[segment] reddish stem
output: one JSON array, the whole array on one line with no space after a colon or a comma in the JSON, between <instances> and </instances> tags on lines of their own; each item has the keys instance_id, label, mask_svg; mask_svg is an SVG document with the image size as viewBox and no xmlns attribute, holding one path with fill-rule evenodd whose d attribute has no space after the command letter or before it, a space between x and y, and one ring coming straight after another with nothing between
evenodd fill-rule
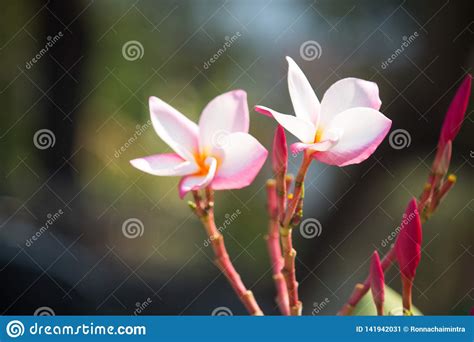
<instances>
[{"instance_id":1,"label":"reddish stem","mask_svg":"<svg viewBox=\"0 0 474 342\"><path fill-rule=\"evenodd\" d=\"M309 154L305 154L301 165L295 180L294 187L293 197L288 204L281 226L280 234L284 260L283 274L285 279L288 291L290 306L290 311L291 315L301 315L302 311L302 304L299 300L298 291L298 283L296 279L295 263L296 251L293 247L292 240L292 230L291 221L295 213L295 211L302 193L302 188L304 180L306 174L312 159Z\"/></svg>"},{"instance_id":2,"label":"reddish stem","mask_svg":"<svg viewBox=\"0 0 474 342\"><path fill-rule=\"evenodd\" d=\"M308 169L310 164L312 160L309 154L305 154L301 165L297 175L295 179L294 186L293 196L287 207L285 215L281 225L284 227L288 227L292 219L301 196L303 183Z\"/></svg>"},{"instance_id":3,"label":"reddish stem","mask_svg":"<svg viewBox=\"0 0 474 342\"><path fill-rule=\"evenodd\" d=\"M412 294L413 278L409 278L407 277L403 274L401 274L402 284L402 296L403 308L403 312L405 316L411 316L413 315L411 310L412 302Z\"/></svg>"},{"instance_id":4,"label":"reddish stem","mask_svg":"<svg viewBox=\"0 0 474 342\"><path fill-rule=\"evenodd\" d=\"M262 311L258 305L251 291L246 288L242 281L240 276L235 269L225 247L224 238L217 228L215 223L213 207L213 193L211 189L206 189L207 202L204 202L197 191L193 191L194 198L196 203L196 213L200 219L210 239L212 247L216 257L215 262L219 268L226 277L239 298L251 315L263 315Z\"/></svg>"},{"instance_id":5,"label":"reddish stem","mask_svg":"<svg viewBox=\"0 0 474 342\"><path fill-rule=\"evenodd\" d=\"M277 293L277 297L276 300L280 310L283 315L288 315L290 314L287 288L284 277L281 271L283 267L283 261L279 239L279 226L277 196L277 188L274 180L267 180L267 187L268 210L269 218L269 230L267 238L267 242L273 273L273 277Z\"/></svg>"}]
</instances>

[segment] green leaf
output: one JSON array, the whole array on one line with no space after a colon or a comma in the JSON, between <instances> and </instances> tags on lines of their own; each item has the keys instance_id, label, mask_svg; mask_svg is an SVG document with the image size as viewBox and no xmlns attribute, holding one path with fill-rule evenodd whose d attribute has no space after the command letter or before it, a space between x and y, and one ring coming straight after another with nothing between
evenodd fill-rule
<instances>
[{"instance_id":1,"label":"green leaf","mask_svg":"<svg viewBox=\"0 0 474 342\"><path fill-rule=\"evenodd\" d=\"M387 286L385 286L385 291L384 314L387 315L403 315L402 303L402 299L401 295L394 290ZM352 315L359 316L364 316L377 315L375 306L373 302L371 291L369 291L360 301L353 311ZM416 307L412 306L413 315L423 315Z\"/></svg>"}]
</instances>

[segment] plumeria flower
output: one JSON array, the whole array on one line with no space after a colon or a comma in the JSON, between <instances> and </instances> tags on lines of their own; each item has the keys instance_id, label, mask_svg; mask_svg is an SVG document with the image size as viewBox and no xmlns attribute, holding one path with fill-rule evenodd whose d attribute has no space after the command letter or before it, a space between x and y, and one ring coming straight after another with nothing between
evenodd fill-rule
<instances>
[{"instance_id":1,"label":"plumeria flower","mask_svg":"<svg viewBox=\"0 0 474 342\"><path fill-rule=\"evenodd\" d=\"M254 110L276 119L278 123L301 141L291 145L291 151L295 153L305 150L312 152L312 157L330 165L344 166L362 162L372 154L387 134L391 126L391 121L378 111L381 105L378 88L375 83L355 78L345 78L333 84L325 93L320 103L309 82L301 70L291 58L286 57L289 64L288 77L289 92L296 116L283 114L263 106L256 106Z\"/></svg>"},{"instance_id":2,"label":"plumeria flower","mask_svg":"<svg viewBox=\"0 0 474 342\"><path fill-rule=\"evenodd\" d=\"M249 126L249 116L246 91L235 90L223 94L213 99L203 110L198 125L191 121L173 107L156 97L150 97L149 104L152 124L156 132L164 142L166 142L175 153L158 154L131 160L131 164L138 169L150 174L160 176L182 176L179 186L179 192L181 199L188 191L201 189L209 186L215 190L242 188L252 183L262 166L267 156L267 151L255 138L248 134Z\"/></svg>"}]
</instances>

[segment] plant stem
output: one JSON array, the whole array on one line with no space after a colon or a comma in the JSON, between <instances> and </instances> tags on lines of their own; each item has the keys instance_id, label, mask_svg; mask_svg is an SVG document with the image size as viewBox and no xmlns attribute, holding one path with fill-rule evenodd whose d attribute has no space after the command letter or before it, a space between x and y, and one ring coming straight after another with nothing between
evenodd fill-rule
<instances>
[{"instance_id":1,"label":"plant stem","mask_svg":"<svg viewBox=\"0 0 474 342\"><path fill-rule=\"evenodd\" d=\"M376 303L376 308L378 317L379 316L384 316L384 308L383 303Z\"/></svg>"},{"instance_id":2,"label":"plant stem","mask_svg":"<svg viewBox=\"0 0 474 342\"><path fill-rule=\"evenodd\" d=\"M301 165L297 175L295 179L294 186L293 197L289 203L284 217L282 223L281 222L282 227L288 227L294 214L299 200L302 192L302 188L305 177L310 164L312 160L309 154L305 154Z\"/></svg>"},{"instance_id":3,"label":"plant stem","mask_svg":"<svg viewBox=\"0 0 474 342\"><path fill-rule=\"evenodd\" d=\"M219 231L216 226L215 222L213 206L214 201L212 189L208 188L206 192L207 201L203 201L198 192L193 190L193 194L196 204L196 214L200 219L208 235L214 252L216 257L215 262L221 271L226 277L239 298L251 315L263 315L262 311L258 305L251 291L246 288L242 281L240 276L235 269L225 247L223 235Z\"/></svg>"},{"instance_id":4,"label":"plant stem","mask_svg":"<svg viewBox=\"0 0 474 342\"><path fill-rule=\"evenodd\" d=\"M412 302L412 291L413 279L407 277L403 274L401 274L402 284L402 296L403 308L403 312L405 316L412 316L413 314L411 310Z\"/></svg>"},{"instance_id":5,"label":"plant stem","mask_svg":"<svg viewBox=\"0 0 474 342\"><path fill-rule=\"evenodd\" d=\"M302 188L305 176L312 160L309 154L305 154L301 165L295 180L293 197L288 204L283 220L280 224L280 236L284 260L283 273L285 280L287 286L290 306L290 311L291 315L301 315L302 311L302 304L298 296L298 283L296 279L295 263L296 251L293 247L292 240L292 230L291 221L295 213L295 211L302 193Z\"/></svg>"},{"instance_id":6,"label":"plant stem","mask_svg":"<svg viewBox=\"0 0 474 342\"><path fill-rule=\"evenodd\" d=\"M281 271L283 267L283 260L281 250L279 232L279 224L278 213L279 213L277 201L277 187L274 179L267 180L267 206L269 217L269 229L267 239L267 245L272 266L273 276L277 293L276 300L280 310L283 315L288 315L290 314L288 293L286 283L283 275Z\"/></svg>"}]
</instances>

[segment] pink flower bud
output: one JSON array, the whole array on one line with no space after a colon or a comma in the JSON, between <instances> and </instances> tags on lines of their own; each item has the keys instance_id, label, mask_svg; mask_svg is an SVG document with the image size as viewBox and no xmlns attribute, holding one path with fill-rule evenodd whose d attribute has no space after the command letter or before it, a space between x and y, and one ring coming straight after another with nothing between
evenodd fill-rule
<instances>
[{"instance_id":1,"label":"pink flower bud","mask_svg":"<svg viewBox=\"0 0 474 342\"><path fill-rule=\"evenodd\" d=\"M472 76L469 74L467 74L457 91L448 109L442 128L439 143L441 147L449 141L449 140L453 141L458 133L462 124L464 117L468 104L471 91L471 82Z\"/></svg>"},{"instance_id":2,"label":"pink flower bud","mask_svg":"<svg viewBox=\"0 0 474 342\"><path fill-rule=\"evenodd\" d=\"M279 124L275 132L273 143L272 160L272 164L273 170L275 174L286 173L287 167L288 155L288 151L285 132L282 126Z\"/></svg>"},{"instance_id":3,"label":"pink flower bud","mask_svg":"<svg viewBox=\"0 0 474 342\"><path fill-rule=\"evenodd\" d=\"M443 151L441 155L440 162L438 166L438 170L439 174L440 174L444 176L448 171L451 159L452 151L452 144L451 140L448 140L444 147Z\"/></svg>"},{"instance_id":4,"label":"pink flower bud","mask_svg":"<svg viewBox=\"0 0 474 342\"><path fill-rule=\"evenodd\" d=\"M374 302L378 308L383 307L384 299L384 274L379 256L377 251L374 251L371 261L370 270L370 284L373 298Z\"/></svg>"},{"instance_id":5,"label":"pink flower bud","mask_svg":"<svg viewBox=\"0 0 474 342\"><path fill-rule=\"evenodd\" d=\"M415 278L416 269L421 258L422 228L416 200L414 197L409 203L406 209L404 216L402 220L401 229L395 243L395 249L397 260L399 265L400 271L406 278L411 279Z\"/></svg>"},{"instance_id":6,"label":"pink flower bud","mask_svg":"<svg viewBox=\"0 0 474 342\"><path fill-rule=\"evenodd\" d=\"M438 144L438 148L432 168L432 173L430 181L433 189L438 187L440 181L448 172L451 159L452 151L452 143L450 139L443 146Z\"/></svg>"}]
</instances>

